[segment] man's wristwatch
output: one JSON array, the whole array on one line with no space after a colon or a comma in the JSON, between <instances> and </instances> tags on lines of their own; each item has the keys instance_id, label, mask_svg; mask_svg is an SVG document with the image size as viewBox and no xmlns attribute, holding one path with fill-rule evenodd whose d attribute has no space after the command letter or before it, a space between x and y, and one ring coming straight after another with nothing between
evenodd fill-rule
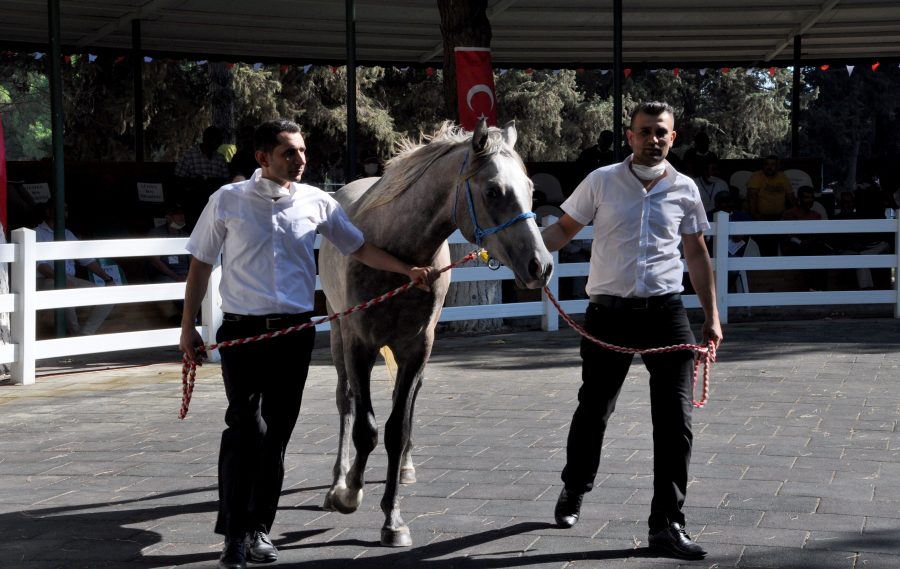
<instances>
[{"instance_id":1,"label":"man's wristwatch","mask_svg":"<svg viewBox=\"0 0 900 569\"><path fill-rule=\"evenodd\" d=\"M108 284L114 281L114 278L110 276L107 276L107 277L103 279L104 283Z\"/></svg>"}]
</instances>

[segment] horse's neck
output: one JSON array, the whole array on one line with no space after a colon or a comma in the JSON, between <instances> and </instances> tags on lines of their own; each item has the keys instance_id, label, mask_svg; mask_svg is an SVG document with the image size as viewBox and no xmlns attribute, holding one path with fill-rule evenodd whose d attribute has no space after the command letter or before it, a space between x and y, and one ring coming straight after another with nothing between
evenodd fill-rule
<instances>
[{"instance_id":1,"label":"horse's neck","mask_svg":"<svg viewBox=\"0 0 900 569\"><path fill-rule=\"evenodd\" d=\"M377 245L410 262L422 263L431 261L437 253L444 242L456 228L453 206L456 195L456 183L460 160L455 157L456 153L452 153L434 163L416 183L395 199L368 212L373 217L365 222L364 233ZM466 211L458 211L456 215L465 215Z\"/></svg>"}]
</instances>

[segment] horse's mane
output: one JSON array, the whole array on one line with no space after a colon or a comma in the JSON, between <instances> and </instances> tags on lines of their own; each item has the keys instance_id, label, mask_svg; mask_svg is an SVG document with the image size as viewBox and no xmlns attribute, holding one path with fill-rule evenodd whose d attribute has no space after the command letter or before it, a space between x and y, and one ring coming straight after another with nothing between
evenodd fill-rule
<instances>
[{"instance_id":1,"label":"horse's mane","mask_svg":"<svg viewBox=\"0 0 900 569\"><path fill-rule=\"evenodd\" d=\"M413 185L433 163L453 150L464 144L471 145L472 133L446 120L432 135L421 135L417 142L405 137L395 144L395 155L386 163L384 173L379 182L371 187L359 201L357 211L358 215L392 201ZM488 137L483 149L470 155L469 164L465 172L459 173L465 178L475 174L488 163L493 156L505 150L508 155L517 159L524 169L521 159L504 141L501 129L492 126L488 131Z\"/></svg>"}]
</instances>

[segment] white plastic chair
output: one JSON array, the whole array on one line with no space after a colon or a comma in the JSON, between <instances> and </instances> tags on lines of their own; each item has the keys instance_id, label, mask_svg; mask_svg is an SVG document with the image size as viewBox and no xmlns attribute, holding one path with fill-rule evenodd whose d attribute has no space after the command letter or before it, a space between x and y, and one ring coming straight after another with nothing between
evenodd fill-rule
<instances>
[{"instance_id":1,"label":"white plastic chair","mask_svg":"<svg viewBox=\"0 0 900 569\"><path fill-rule=\"evenodd\" d=\"M746 199L746 186L749 179L752 176L752 172L745 170L739 170L732 174L729 180L729 185L736 187L739 191L739 195L742 199Z\"/></svg>"},{"instance_id":2,"label":"white plastic chair","mask_svg":"<svg viewBox=\"0 0 900 569\"><path fill-rule=\"evenodd\" d=\"M545 173L537 173L531 176L535 191L539 191L543 193L548 204L559 204L563 202L565 198L562 189L561 184L557 178L551 174Z\"/></svg>"}]
</instances>

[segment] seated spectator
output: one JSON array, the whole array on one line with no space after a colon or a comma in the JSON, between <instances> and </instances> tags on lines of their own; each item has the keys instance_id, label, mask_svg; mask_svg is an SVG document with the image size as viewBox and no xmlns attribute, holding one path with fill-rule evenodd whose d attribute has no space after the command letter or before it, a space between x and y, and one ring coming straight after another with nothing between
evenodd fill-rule
<instances>
[{"instance_id":1,"label":"seated spectator","mask_svg":"<svg viewBox=\"0 0 900 569\"><path fill-rule=\"evenodd\" d=\"M694 146L685 151L682 161L683 166L687 174L694 177L699 177L703 175L705 171L705 167L711 162L718 162L718 157L716 153L710 150L710 140L706 132L698 132L694 138Z\"/></svg>"},{"instance_id":2,"label":"seated spectator","mask_svg":"<svg viewBox=\"0 0 900 569\"><path fill-rule=\"evenodd\" d=\"M722 192L729 192L728 184L722 179L718 177L718 160L714 158L710 158L697 167L701 173L693 179L697 185L705 209L708 213L718 206L714 203L714 198Z\"/></svg>"},{"instance_id":3,"label":"seated spectator","mask_svg":"<svg viewBox=\"0 0 900 569\"><path fill-rule=\"evenodd\" d=\"M781 248L782 255L797 256L808 256L827 255L834 252L820 236L812 234L797 234L783 237ZM798 188L797 204L783 213L782 219L787 221L822 220L821 216L811 209L815 202L814 191L808 185ZM827 282L827 272L823 270L802 269L811 290L825 290Z\"/></svg>"},{"instance_id":4,"label":"seated spectator","mask_svg":"<svg viewBox=\"0 0 900 569\"><path fill-rule=\"evenodd\" d=\"M580 153L576 161L576 164L582 176L585 176L594 170L603 166L611 164L615 162L614 152L612 148L614 141L614 133L609 130L603 130L600 134L596 144L585 149Z\"/></svg>"},{"instance_id":5,"label":"seated spectator","mask_svg":"<svg viewBox=\"0 0 900 569\"><path fill-rule=\"evenodd\" d=\"M871 255L888 253L890 249L889 243L878 234L868 233L849 234L837 234L832 237L830 245L839 255ZM857 209L853 192L842 191L839 198L840 211L833 218L839 220L867 219L865 215ZM855 270L858 288L862 290L874 289L874 281L871 269L867 268L859 268Z\"/></svg>"},{"instance_id":6,"label":"seated spectator","mask_svg":"<svg viewBox=\"0 0 900 569\"><path fill-rule=\"evenodd\" d=\"M787 209L793 204L793 188L789 179L780 169L780 159L774 155L769 155L763 161L763 168L753 173L747 183L747 211L755 220L764 221L780 220ZM765 235L760 235L758 241L762 255L769 256L777 254L778 242L777 236Z\"/></svg>"},{"instance_id":7,"label":"seated spectator","mask_svg":"<svg viewBox=\"0 0 900 569\"><path fill-rule=\"evenodd\" d=\"M93 307L85 324L80 324L75 307L69 307L65 309L66 330L71 335L92 335L96 333L115 305L105 304ZM46 203L44 221L35 228L37 242L54 242L54 234L56 210L52 200ZM55 288L54 261L39 261L37 267L37 289L42 290L51 290ZM83 288L101 286L91 281L76 277L75 261L65 260L66 288ZM100 265L95 259L81 259L77 262L98 277L108 286L115 285L115 280ZM69 230L65 228L65 241L77 241L76 236Z\"/></svg>"},{"instance_id":8,"label":"seated spectator","mask_svg":"<svg viewBox=\"0 0 900 569\"><path fill-rule=\"evenodd\" d=\"M186 282L191 257L187 254L181 255L168 255L149 258L149 276L152 283ZM186 238L190 235L185 231L185 219L184 212L180 204L173 204L166 208L165 224L150 230L148 237L165 238ZM181 314L183 310L183 300L175 300L170 303L165 303L163 309L165 317L178 325L181 321Z\"/></svg>"},{"instance_id":9,"label":"seated spectator","mask_svg":"<svg viewBox=\"0 0 900 569\"><path fill-rule=\"evenodd\" d=\"M255 171L259 166L256 160L253 142L254 127L250 125L246 125L239 130L237 141L237 149L229 164L230 183L250 179Z\"/></svg>"},{"instance_id":10,"label":"seated spectator","mask_svg":"<svg viewBox=\"0 0 900 569\"><path fill-rule=\"evenodd\" d=\"M210 126L203 131L202 140L199 144L188 151L176 165L174 172L179 193L178 198L184 206L188 225L191 227L208 201L210 195L225 183L229 178L230 174L228 165L223 155L217 151L224 139L224 135L220 129L214 126Z\"/></svg>"},{"instance_id":11,"label":"seated spectator","mask_svg":"<svg viewBox=\"0 0 900 569\"><path fill-rule=\"evenodd\" d=\"M728 213L729 221L739 222L742 221L752 221L752 218L745 212L735 208L735 202L730 190L725 190L717 193L714 198L714 208L709 211L707 215L711 222L715 221L716 214L721 211ZM728 257L740 257L744 256L747 246L751 239L747 236L730 234L728 245ZM729 271L728 276L728 280L729 290L735 290L735 285L739 275L739 271ZM711 241L711 237L707 237L708 241ZM709 248L712 253L713 248Z\"/></svg>"}]
</instances>

